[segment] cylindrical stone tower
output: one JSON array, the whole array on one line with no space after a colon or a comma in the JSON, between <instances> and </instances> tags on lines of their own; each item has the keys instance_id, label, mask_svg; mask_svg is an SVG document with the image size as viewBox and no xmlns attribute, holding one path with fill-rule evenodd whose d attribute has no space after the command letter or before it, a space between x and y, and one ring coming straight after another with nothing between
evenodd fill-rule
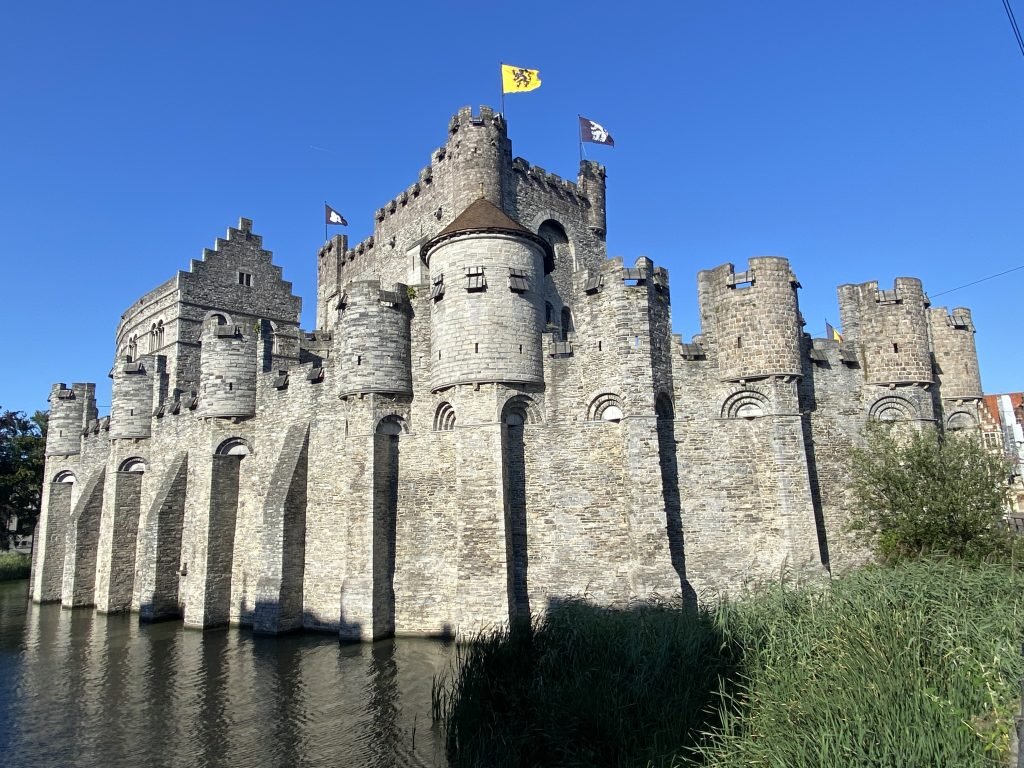
<instances>
[{"instance_id":1,"label":"cylindrical stone tower","mask_svg":"<svg viewBox=\"0 0 1024 768\"><path fill-rule=\"evenodd\" d=\"M75 383L69 388L62 383L53 385L48 400L50 407L45 452L46 456L79 454L81 450L82 431L88 421L96 418L95 385L90 383Z\"/></svg>"},{"instance_id":2,"label":"cylindrical stone tower","mask_svg":"<svg viewBox=\"0 0 1024 768\"><path fill-rule=\"evenodd\" d=\"M151 355L143 355L132 361L123 359L115 363L112 373L113 379L110 418L110 438L148 438L151 434L154 386L152 375L155 371L155 357Z\"/></svg>"},{"instance_id":3,"label":"cylindrical stone tower","mask_svg":"<svg viewBox=\"0 0 1024 768\"><path fill-rule=\"evenodd\" d=\"M454 185L452 203L455 211L465 210L476 200L482 197L505 211L505 202L503 198L503 179L511 174L511 144L507 136L507 127L502 115L494 113L492 108L481 105L478 116L474 116L470 107L464 107L451 119L446 150L448 161L452 165L451 176Z\"/></svg>"},{"instance_id":4,"label":"cylindrical stone tower","mask_svg":"<svg viewBox=\"0 0 1024 768\"><path fill-rule=\"evenodd\" d=\"M421 253L429 268L431 283L431 385L434 390L460 383L496 382L526 384L543 384L542 334L545 324L543 277L553 265L551 246L542 238L525 229L485 199L478 199L446 228L422 247Z\"/></svg>"},{"instance_id":5,"label":"cylindrical stone tower","mask_svg":"<svg viewBox=\"0 0 1024 768\"><path fill-rule=\"evenodd\" d=\"M981 398L983 394L974 336L975 332L971 311L967 308L957 307L948 315L945 308L928 309L928 319L932 336L932 344L937 370L940 392L942 399L972 399Z\"/></svg>"},{"instance_id":6,"label":"cylindrical stone tower","mask_svg":"<svg viewBox=\"0 0 1024 768\"><path fill-rule=\"evenodd\" d=\"M407 285L396 284L392 291L382 290L379 281L354 281L345 286L341 300L340 319L335 328L335 342L341 369L340 395L370 392L412 394L410 311Z\"/></svg>"},{"instance_id":7,"label":"cylindrical stone tower","mask_svg":"<svg viewBox=\"0 0 1024 768\"><path fill-rule=\"evenodd\" d=\"M841 285L838 290L841 321L846 340L857 343L862 351L866 382L876 384L933 383L933 373L928 335L927 300L920 279L896 278L893 290L879 290L877 281L854 285Z\"/></svg>"},{"instance_id":8,"label":"cylindrical stone tower","mask_svg":"<svg viewBox=\"0 0 1024 768\"><path fill-rule=\"evenodd\" d=\"M787 259L779 257L752 257L747 272L736 273L731 263L698 274L698 286L702 325L717 340L719 376L723 381L764 377L772 375L801 375L802 370L800 349L801 323L797 297L798 285Z\"/></svg>"},{"instance_id":9,"label":"cylindrical stone tower","mask_svg":"<svg viewBox=\"0 0 1024 768\"><path fill-rule=\"evenodd\" d=\"M239 323L218 325L208 321L204 325L201 338L201 358L199 404L199 415L203 417L245 417L255 414L257 360L258 356L257 345L260 329L253 318L235 318Z\"/></svg>"},{"instance_id":10,"label":"cylindrical stone tower","mask_svg":"<svg viewBox=\"0 0 1024 768\"><path fill-rule=\"evenodd\" d=\"M578 185L590 204L586 211L587 221L590 229L602 239L606 233L606 172L605 167L592 160L581 160L578 178Z\"/></svg>"}]
</instances>

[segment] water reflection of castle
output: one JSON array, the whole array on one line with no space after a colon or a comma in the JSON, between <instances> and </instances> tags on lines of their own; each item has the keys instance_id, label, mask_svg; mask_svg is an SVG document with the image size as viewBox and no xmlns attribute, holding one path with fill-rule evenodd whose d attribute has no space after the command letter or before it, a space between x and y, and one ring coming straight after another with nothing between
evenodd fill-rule
<instances>
[{"instance_id":1,"label":"water reflection of castle","mask_svg":"<svg viewBox=\"0 0 1024 768\"><path fill-rule=\"evenodd\" d=\"M452 648L432 641L410 639L367 645L339 645L334 639L312 635L287 637L270 643L236 631L197 633L172 622L141 626L131 617L62 610L57 606L32 606L26 611L23 584L0 584L0 647L16 646L21 650L4 670L18 685L18 694L5 708L5 764L100 766L171 765L354 765L380 767L444 764L443 749L430 727L430 693L432 676L445 668Z\"/></svg>"},{"instance_id":2,"label":"water reflection of castle","mask_svg":"<svg viewBox=\"0 0 1024 768\"><path fill-rule=\"evenodd\" d=\"M889 290L870 282L838 289L844 341L804 335L795 275L782 257L752 258L745 272L726 265L698 273L702 333L686 343L671 332L669 275L643 256L630 265L606 257L605 168L583 160L576 181L561 179L512 155L503 117L484 108L455 115L446 141L411 185L375 213L374 234L354 247L336 236L318 251L317 330L299 331L300 303L245 218L198 261L130 306L117 329L111 416L98 420L91 383L52 389L46 491L33 577L33 599L112 612L134 610L147 620L181 615L190 626L242 623L270 633L300 627L330 629L349 639L468 631L540 608L560 596L585 592L602 601L733 587L779 574L816 574L857 560L846 538L845 451L870 417L972 429L978 424L981 389L970 311L931 308L919 279L899 278Z\"/></svg>"}]
</instances>

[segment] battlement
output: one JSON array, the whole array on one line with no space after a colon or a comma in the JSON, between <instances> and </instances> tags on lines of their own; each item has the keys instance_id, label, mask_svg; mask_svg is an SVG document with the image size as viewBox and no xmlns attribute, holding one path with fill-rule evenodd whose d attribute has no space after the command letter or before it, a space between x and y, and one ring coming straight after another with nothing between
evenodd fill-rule
<instances>
[{"instance_id":1,"label":"battlement","mask_svg":"<svg viewBox=\"0 0 1024 768\"><path fill-rule=\"evenodd\" d=\"M933 330L939 325L939 318L946 327L954 330L963 331L974 333L976 330L973 321L972 313L970 309L965 307L957 307L947 311L946 307L930 308L929 320L932 324Z\"/></svg>"},{"instance_id":2,"label":"battlement","mask_svg":"<svg viewBox=\"0 0 1024 768\"><path fill-rule=\"evenodd\" d=\"M769 284L776 285L783 283L798 289L800 285L791 269L788 259L774 256L761 256L749 258L746 270L737 272L733 263L724 264L711 270L703 270L698 273L698 280L709 287L715 285L733 290L750 288L759 289Z\"/></svg>"},{"instance_id":3,"label":"battlement","mask_svg":"<svg viewBox=\"0 0 1024 768\"><path fill-rule=\"evenodd\" d=\"M527 181L543 186L564 196L571 201L581 206L586 204L585 197L577 183L570 181L550 172L539 166L533 165L521 157L515 157L512 162L512 171L522 175Z\"/></svg>"},{"instance_id":4,"label":"battlement","mask_svg":"<svg viewBox=\"0 0 1024 768\"><path fill-rule=\"evenodd\" d=\"M453 134L465 128L477 128L482 127L493 128L504 134L507 133L507 125L502 114L496 111L491 106L481 105L477 113L474 113L471 106L462 106L449 122L449 134Z\"/></svg>"},{"instance_id":5,"label":"battlement","mask_svg":"<svg viewBox=\"0 0 1024 768\"><path fill-rule=\"evenodd\" d=\"M924 307L930 306L930 301L924 291L923 284L919 278L909 277L898 277L894 279L892 289L880 289L878 281L869 281L859 284L843 284L838 287L838 291L841 298L845 296L856 297L860 303L867 304L869 300L873 300L875 304L882 305L900 304L909 301L920 301Z\"/></svg>"},{"instance_id":6,"label":"battlement","mask_svg":"<svg viewBox=\"0 0 1024 768\"><path fill-rule=\"evenodd\" d=\"M650 286L650 295L667 303L669 299L669 273L664 267L656 267L648 257L642 255L636 259L633 266L629 267L624 266L624 259L620 255L605 260L597 269L584 269L575 278L576 292L582 293L585 300L595 296L614 286L622 286L627 289L635 289Z\"/></svg>"}]
</instances>

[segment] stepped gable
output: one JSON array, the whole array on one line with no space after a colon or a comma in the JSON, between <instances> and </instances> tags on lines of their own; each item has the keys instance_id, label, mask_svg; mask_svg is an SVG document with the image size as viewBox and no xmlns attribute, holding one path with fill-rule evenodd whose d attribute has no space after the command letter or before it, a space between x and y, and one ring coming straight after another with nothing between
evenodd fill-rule
<instances>
[{"instance_id":1,"label":"stepped gable","mask_svg":"<svg viewBox=\"0 0 1024 768\"><path fill-rule=\"evenodd\" d=\"M446 227L422 246L421 257L429 267L429 252L440 243L457 236L474 233L486 233L509 234L531 240L542 248L544 255L544 274L550 273L554 268L554 256L552 247L545 239L525 228L485 198L481 197L471 204Z\"/></svg>"}]
</instances>

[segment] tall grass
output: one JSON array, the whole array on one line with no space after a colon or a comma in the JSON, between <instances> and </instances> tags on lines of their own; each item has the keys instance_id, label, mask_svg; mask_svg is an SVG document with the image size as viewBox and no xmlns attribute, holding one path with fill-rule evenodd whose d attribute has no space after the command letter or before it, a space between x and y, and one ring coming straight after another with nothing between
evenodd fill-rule
<instances>
[{"instance_id":1,"label":"tall grass","mask_svg":"<svg viewBox=\"0 0 1024 768\"><path fill-rule=\"evenodd\" d=\"M444 724L451 766L760 766L989 766L1005 757L1024 667L1019 651L1024 632L1024 575L1006 565L915 562L892 568L870 568L833 582L832 589L779 587L757 591L710 611L660 605L614 610L573 601L554 607L531 627L490 633L462 649L452 674L435 682L435 717Z\"/></svg>"},{"instance_id":2,"label":"tall grass","mask_svg":"<svg viewBox=\"0 0 1024 768\"><path fill-rule=\"evenodd\" d=\"M722 678L734 678L737 659L735 649L724 643L712 616L705 611L657 604L636 605L627 610L604 609L580 600L569 600L552 609L532 625L486 633L459 650L452 675L434 682L434 715L445 724L451 766L588 766L669 765L677 754L692 754L701 730L715 721L707 707Z\"/></svg>"},{"instance_id":3,"label":"tall grass","mask_svg":"<svg viewBox=\"0 0 1024 768\"><path fill-rule=\"evenodd\" d=\"M12 552L2 552L0 555L0 581L20 579L28 578L30 574L31 563L31 559L28 555Z\"/></svg>"},{"instance_id":4,"label":"tall grass","mask_svg":"<svg viewBox=\"0 0 1024 768\"><path fill-rule=\"evenodd\" d=\"M830 592L818 593L777 588L719 608L718 622L727 640L746 646L740 692L723 695L723 723L703 747L706 764L716 766L791 765L852 766L992 766L1008 751L1010 730L1019 695L1018 679L1024 671L1019 645L1024 635L1024 576L1010 567L990 564L967 565L952 562L917 562L894 568L869 568L836 582Z\"/></svg>"}]
</instances>

